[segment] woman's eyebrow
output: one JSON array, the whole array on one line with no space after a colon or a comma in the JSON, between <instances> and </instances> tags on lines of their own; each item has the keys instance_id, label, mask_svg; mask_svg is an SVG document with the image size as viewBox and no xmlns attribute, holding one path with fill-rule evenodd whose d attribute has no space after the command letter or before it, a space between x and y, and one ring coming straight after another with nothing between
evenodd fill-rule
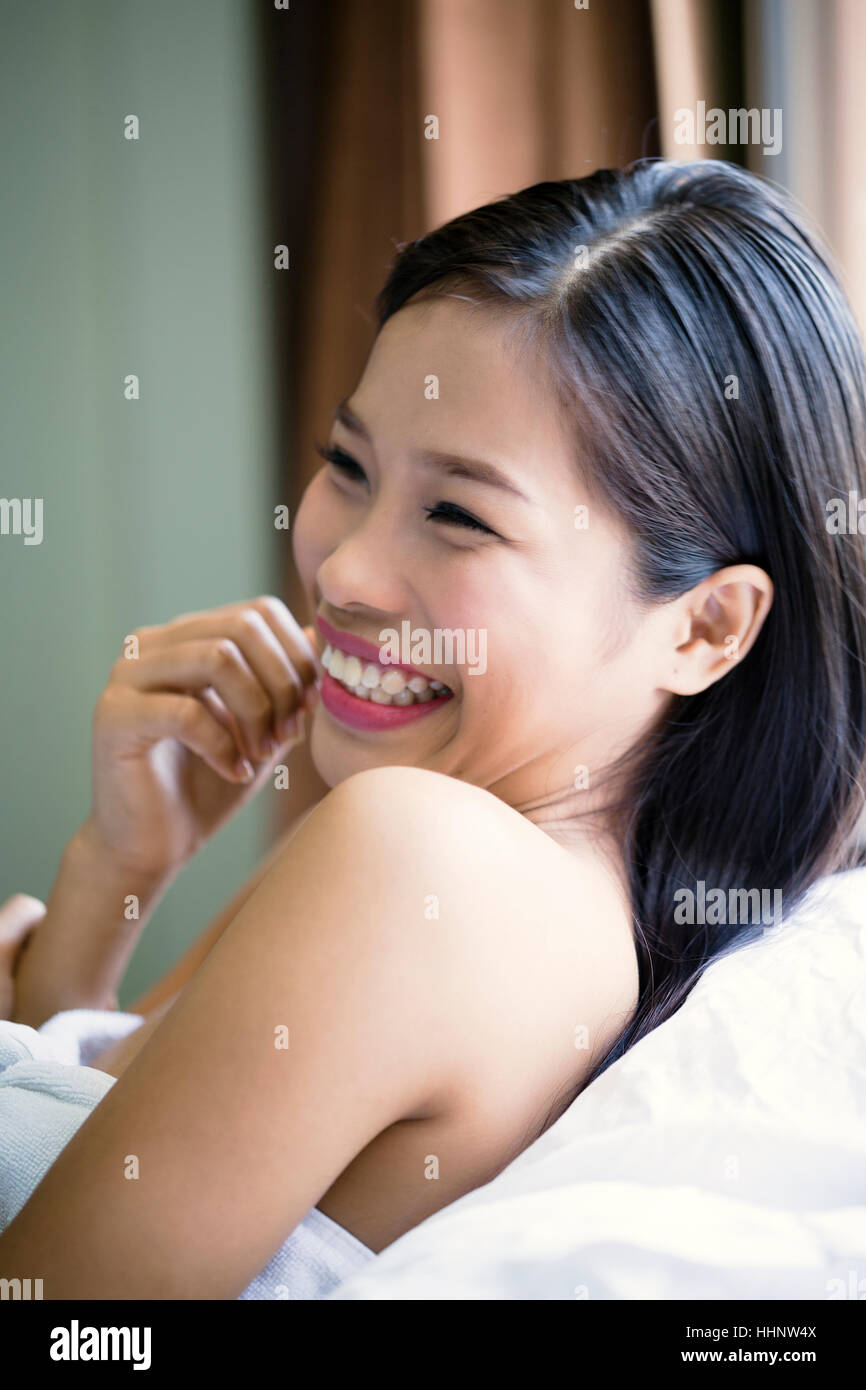
<instances>
[{"instance_id":1,"label":"woman's eyebrow","mask_svg":"<svg viewBox=\"0 0 866 1390\"><path fill-rule=\"evenodd\" d=\"M365 425L355 413L348 404L348 398L344 398L338 404L334 412L334 420L343 425L346 429L363 437L368 443L372 444L370 433Z\"/></svg>"},{"instance_id":2,"label":"woman's eyebrow","mask_svg":"<svg viewBox=\"0 0 866 1390\"><path fill-rule=\"evenodd\" d=\"M532 500L498 468L488 461L435 451L419 450L414 452L414 456L421 463L439 469L449 476L461 477L506 491L528 504L532 505Z\"/></svg>"},{"instance_id":3,"label":"woman's eyebrow","mask_svg":"<svg viewBox=\"0 0 866 1390\"><path fill-rule=\"evenodd\" d=\"M422 449L415 451L413 455L421 464L439 469L450 476L461 477L506 491L528 504L532 504L532 499L527 495L491 462L449 453ZM344 399L336 407L334 418L348 430L359 435L372 445L372 440L368 429Z\"/></svg>"}]
</instances>

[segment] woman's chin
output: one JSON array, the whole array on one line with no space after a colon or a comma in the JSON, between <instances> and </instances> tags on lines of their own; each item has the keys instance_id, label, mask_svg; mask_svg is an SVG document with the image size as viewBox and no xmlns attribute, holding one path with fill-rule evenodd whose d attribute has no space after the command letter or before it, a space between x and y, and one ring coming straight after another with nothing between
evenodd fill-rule
<instances>
[{"instance_id":1,"label":"woman's chin","mask_svg":"<svg viewBox=\"0 0 866 1390\"><path fill-rule=\"evenodd\" d=\"M429 762L418 739L412 737L414 727L410 725L399 731L402 737L395 739L393 730L387 738L344 726L317 705L312 723L308 724L310 757L319 776L329 787L333 787L355 773L375 767L400 765L425 766Z\"/></svg>"},{"instance_id":2,"label":"woman's chin","mask_svg":"<svg viewBox=\"0 0 866 1390\"><path fill-rule=\"evenodd\" d=\"M317 773L327 786L333 787L355 773L377 766L388 765L400 760L392 754L389 758L384 748L379 749L372 743L348 728L344 728L329 720L326 712L317 707L309 734L310 757Z\"/></svg>"}]
</instances>

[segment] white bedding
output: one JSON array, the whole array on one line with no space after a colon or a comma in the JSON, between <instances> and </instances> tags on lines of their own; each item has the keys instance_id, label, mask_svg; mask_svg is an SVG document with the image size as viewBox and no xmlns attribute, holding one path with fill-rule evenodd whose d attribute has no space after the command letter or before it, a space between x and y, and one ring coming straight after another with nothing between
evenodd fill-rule
<instances>
[{"instance_id":1,"label":"white bedding","mask_svg":"<svg viewBox=\"0 0 866 1390\"><path fill-rule=\"evenodd\" d=\"M866 1299L866 868L822 881L791 920L710 967L680 1011L607 1070L542 1137L489 1184L443 1209L385 1250L375 1261L328 1296L332 1299Z\"/></svg>"},{"instance_id":2,"label":"white bedding","mask_svg":"<svg viewBox=\"0 0 866 1390\"><path fill-rule=\"evenodd\" d=\"M608 1069L541 1138L490 1183L441 1211L404 1236L328 1296L332 1299L866 1299L866 868L822 882L792 920L710 967L681 1010ZM0 1024L0 1176L0 1231L11 1218L112 1080L85 1063L138 1021L137 1016L69 1011L35 1031L22 1025ZM244 1297L272 1297L253 1285Z\"/></svg>"}]
</instances>

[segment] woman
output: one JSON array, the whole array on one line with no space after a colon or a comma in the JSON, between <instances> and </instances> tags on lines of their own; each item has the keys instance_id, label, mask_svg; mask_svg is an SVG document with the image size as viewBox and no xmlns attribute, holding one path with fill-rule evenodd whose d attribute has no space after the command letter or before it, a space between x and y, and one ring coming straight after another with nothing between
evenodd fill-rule
<instances>
[{"instance_id":1,"label":"woman","mask_svg":"<svg viewBox=\"0 0 866 1390\"><path fill-rule=\"evenodd\" d=\"M141 922L186 860L284 761L299 706L312 712L311 756L331 791L292 831L270 866L148 1000L149 1022L96 1063L118 1078L0 1240L0 1274L38 1272L48 1297L235 1298L312 1210L376 1253L442 1206L486 1182L535 1139L606 1065L678 1008L708 962L761 930L757 919L682 910L689 893L779 892L787 914L817 877L854 863L864 750L864 565L861 539L827 528L828 502L863 490L865 363L852 316L824 255L781 193L734 166L643 161L626 171L539 185L461 217L400 250L379 300L379 332L359 384L337 410L330 440L296 518L292 544L315 624L306 630L273 598L142 630L114 670L94 720L95 800L16 974L16 1018L36 1026L59 1008L109 1006L135 939L123 905L135 899ZM384 647L405 622L413 643L393 670ZM459 633L487 667L440 644Z\"/></svg>"}]
</instances>

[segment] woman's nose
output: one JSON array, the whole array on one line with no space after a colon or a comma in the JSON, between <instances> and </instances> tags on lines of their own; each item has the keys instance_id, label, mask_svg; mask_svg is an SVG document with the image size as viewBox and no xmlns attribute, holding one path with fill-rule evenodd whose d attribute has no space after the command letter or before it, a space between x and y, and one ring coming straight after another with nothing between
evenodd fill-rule
<instances>
[{"instance_id":1,"label":"woman's nose","mask_svg":"<svg viewBox=\"0 0 866 1390\"><path fill-rule=\"evenodd\" d=\"M329 606L335 610L363 607L381 615L406 611L409 570L404 546L384 517L376 520L369 514L364 520L347 531L319 565L316 580L323 597Z\"/></svg>"}]
</instances>

